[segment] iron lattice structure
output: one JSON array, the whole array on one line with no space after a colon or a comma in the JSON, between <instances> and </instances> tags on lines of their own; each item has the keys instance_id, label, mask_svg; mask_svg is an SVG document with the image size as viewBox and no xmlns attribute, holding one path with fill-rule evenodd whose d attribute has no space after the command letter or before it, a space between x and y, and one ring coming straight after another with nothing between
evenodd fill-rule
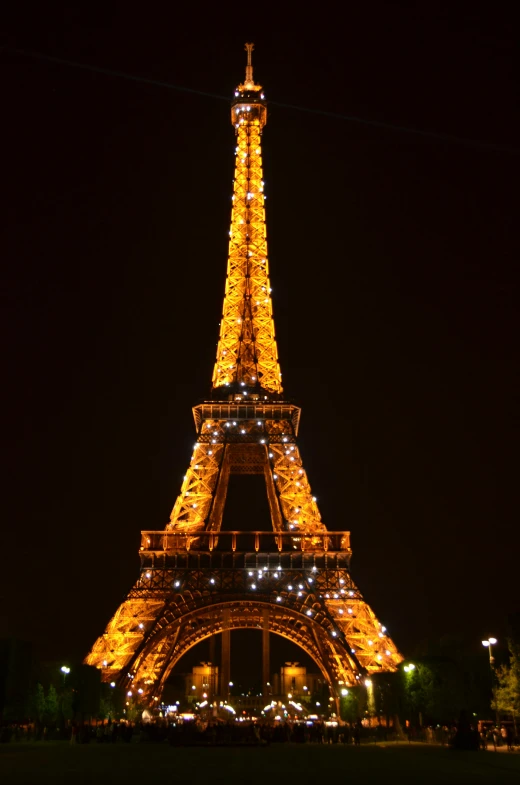
<instances>
[{"instance_id":1,"label":"iron lattice structure","mask_svg":"<svg viewBox=\"0 0 520 785\"><path fill-rule=\"evenodd\" d=\"M395 670L403 658L355 584L350 573L350 533L329 532L323 523L297 448L300 408L283 400L269 281L262 168L261 135L268 115L261 86L254 83L251 62L252 45L246 45L248 60L245 83L238 85L230 114L237 138L233 200L226 285L211 399L193 408L197 438L187 473L165 530L142 532L140 577L86 658L86 662L102 669L104 681L116 680L152 701L158 699L174 665L192 646L210 636L239 628L261 628L281 635L301 646L317 663L336 698L339 684L354 685L367 673ZM221 529L230 474L263 474L271 513L270 532L231 532Z\"/></svg>"}]
</instances>

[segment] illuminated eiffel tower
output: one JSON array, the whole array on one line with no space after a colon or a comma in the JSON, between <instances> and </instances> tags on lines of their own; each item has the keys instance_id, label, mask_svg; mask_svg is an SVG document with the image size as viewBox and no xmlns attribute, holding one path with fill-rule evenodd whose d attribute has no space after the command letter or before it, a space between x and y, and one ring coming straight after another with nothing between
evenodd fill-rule
<instances>
[{"instance_id":1,"label":"illuminated eiffel tower","mask_svg":"<svg viewBox=\"0 0 520 785\"><path fill-rule=\"evenodd\" d=\"M298 644L318 665L334 698L338 699L342 685L357 685L373 672L395 670L403 658L354 583L349 570L351 552L349 532L329 532L322 521L297 445L300 408L284 400L274 329L266 236L261 136L268 115L262 87L254 83L251 59L253 44L246 44L247 62L245 81L237 87L230 114L237 140L227 276L211 399L193 408L197 437L191 460L169 522L163 531L142 531L141 575L86 658L86 663L101 668L104 681L115 681L150 704L158 701L172 668L191 647L210 636L222 634L221 697L228 697L231 630L260 627L263 631L263 690L269 681L269 635L274 632ZM272 523L268 531L252 532L227 531L221 528L230 474L259 474L264 476Z\"/></svg>"}]
</instances>

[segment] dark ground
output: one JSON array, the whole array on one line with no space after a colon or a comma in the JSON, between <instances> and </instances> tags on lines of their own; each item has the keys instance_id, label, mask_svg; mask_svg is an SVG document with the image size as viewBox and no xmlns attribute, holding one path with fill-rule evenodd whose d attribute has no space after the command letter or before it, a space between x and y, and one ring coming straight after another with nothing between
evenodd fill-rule
<instances>
[{"instance_id":1,"label":"dark ground","mask_svg":"<svg viewBox=\"0 0 520 785\"><path fill-rule=\"evenodd\" d=\"M520 754L499 752L455 752L448 749L429 745L387 744L354 747L314 745L274 745L264 748L173 748L168 745L93 745L72 747L64 743L5 745L0 748L0 782L4 785L36 785L68 783L124 784L143 783L206 783L246 783L252 785L276 781L295 784L328 782L387 785L391 783L425 785L442 783L446 785L489 783L512 783L520 781Z\"/></svg>"}]
</instances>

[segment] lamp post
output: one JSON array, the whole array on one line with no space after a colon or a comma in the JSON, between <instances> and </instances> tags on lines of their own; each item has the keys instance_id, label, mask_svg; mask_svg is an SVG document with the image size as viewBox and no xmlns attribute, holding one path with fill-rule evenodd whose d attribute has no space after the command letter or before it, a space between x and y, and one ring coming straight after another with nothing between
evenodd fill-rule
<instances>
[{"instance_id":1,"label":"lamp post","mask_svg":"<svg viewBox=\"0 0 520 785\"><path fill-rule=\"evenodd\" d=\"M404 677L405 695L405 705L408 711L409 710L411 719L406 721L408 724L415 723L415 712L417 708L416 699L416 691L412 690L411 687L415 680L412 675L416 669L416 665L412 661L403 666L403 671L408 675ZM422 725L422 715L420 711L418 711L419 720L419 724Z\"/></svg>"},{"instance_id":2,"label":"lamp post","mask_svg":"<svg viewBox=\"0 0 520 785\"><path fill-rule=\"evenodd\" d=\"M63 674L63 683L65 687L66 677L70 672L70 667L68 667L64 665L60 669Z\"/></svg>"},{"instance_id":3,"label":"lamp post","mask_svg":"<svg viewBox=\"0 0 520 785\"><path fill-rule=\"evenodd\" d=\"M482 641L482 645L488 649L489 653L489 663L490 669L491 685L492 697L495 702L495 715L496 725L498 726L499 722L499 718L498 707L496 703L495 688L495 678L494 665L495 659L492 653L492 647L497 643L497 639L493 637L489 637L488 639Z\"/></svg>"}]
</instances>

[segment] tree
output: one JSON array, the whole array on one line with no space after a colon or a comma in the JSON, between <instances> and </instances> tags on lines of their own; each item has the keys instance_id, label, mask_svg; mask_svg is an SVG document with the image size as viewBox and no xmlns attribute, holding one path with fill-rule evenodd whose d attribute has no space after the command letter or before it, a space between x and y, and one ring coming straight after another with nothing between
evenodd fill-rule
<instances>
[{"instance_id":1,"label":"tree","mask_svg":"<svg viewBox=\"0 0 520 785\"><path fill-rule=\"evenodd\" d=\"M135 697L133 700L129 701L126 713L127 719L132 722L136 722L140 720L142 716L143 711L146 707L143 701L139 698Z\"/></svg>"},{"instance_id":2,"label":"tree","mask_svg":"<svg viewBox=\"0 0 520 785\"><path fill-rule=\"evenodd\" d=\"M516 720L520 714L520 647L509 640L508 644L510 661L508 666L500 666L496 671L497 685L495 691L493 703L493 708L498 712L513 716L512 717L515 729L515 736L517 732Z\"/></svg>"},{"instance_id":3,"label":"tree","mask_svg":"<svg viewBox=\"0 0 520 785\"><path fill-rule=\"evenodd\" d=\"M357 719L363 716L366 708L367 702L366 690L364 688L355 686L348 689L347 695L340 698L340 713L341 719L351 723L355 723Z\"/></svg>"},{"instance_id":4,"label":"tree","mask_svg":"<svg viewBox=\"0 0 520 785\"><path fill-rule=\"evenodd\" d=\"M39 723L43 723L45 715L46 707L45 695L43 686L38 682L34 691L32 704L33 703L34 712Z\"/></svg>"},{"instance_id":5,"label":"tree","mask_svg":"<svg viewBox=\"0 0 520 785\"><path fill-rule=\"evenodd\" d=\"M124 691L117 687L113 688L107 684L101 684L101 696L98 717L104 719L110 719L114 720L123 716L125 703Z\"/></svg>"},{"instance_id":6,"label":"tree","mask_svg":"<svg viewBox=\"0 0 520 785\"><path fill-rule=\"evenodd\" d=\"M466 708L462 685L462 675L461 670L454 661L443 657L429 657L420 662L416 660L414 664L402 669L402 688L403 708L407 718L413 724L431 724L452 722L458 717L461 710Z\"/></svg>"},{"instance_id":7,"label":"tree","mask_svg":"<svg viewBox=\"0 0 520 785\"><path fill-rule=\"evenodd\" d=\"M45 698L45 709L44 714L46 721L49 725L56 725L58 720L59 706L58 696L55 687L51 684Z\"/></svg>"},{"instance_id":8,"label":"tree","mask_svg":"<svg viewBox=\"0 0 520 785\"><path fill-rule=\"evenodd\" d=\"M64 722L68 722L74 718L74 700L75 694L73 690L69 688L70 689L64 689L61 695L61 710Z\"/></svg>"}]
</instances>

